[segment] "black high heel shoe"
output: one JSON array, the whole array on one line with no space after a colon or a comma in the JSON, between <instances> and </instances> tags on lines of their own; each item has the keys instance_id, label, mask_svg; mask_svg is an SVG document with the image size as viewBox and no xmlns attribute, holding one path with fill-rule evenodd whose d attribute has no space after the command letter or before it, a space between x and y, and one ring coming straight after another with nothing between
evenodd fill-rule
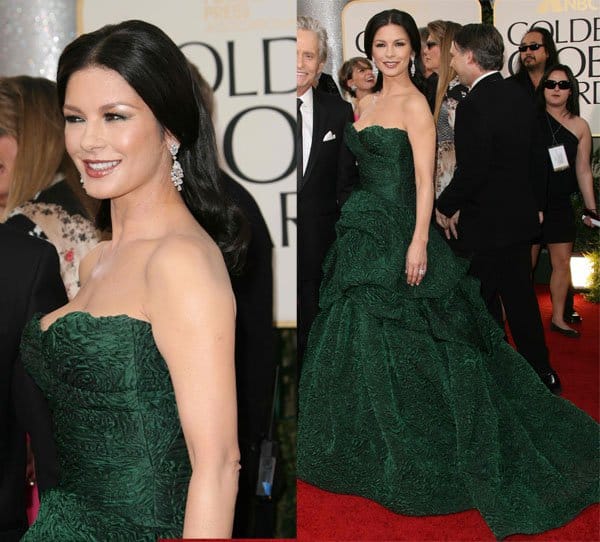
<instances>
[{"instance_id":1,"label":"black high heel shoe","mask_svg":"<svg viewBox=\"0 0 600 542\"><path fill-rule=\"evenodd\" d=\"M579 338L580 336L580 332L576 330L568 328L564 328L560 327L557 325L552 321L551 322L550 329L563 335L570 338Z\"/></svg>"}]
</instances>

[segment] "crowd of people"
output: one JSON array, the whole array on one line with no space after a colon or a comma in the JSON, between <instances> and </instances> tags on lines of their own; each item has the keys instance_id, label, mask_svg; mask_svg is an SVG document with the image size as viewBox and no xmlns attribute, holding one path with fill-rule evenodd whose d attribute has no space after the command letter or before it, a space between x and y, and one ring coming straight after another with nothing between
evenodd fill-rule
<instances>
[{"instance_id":1,"label":"crowd of people","mask_svg":"<svg viewBox=\"0 0 600 542\"><path fill-rule=\"evenodd\" d=\"M586 208L585 225L598 218L590 164L591 132L579 111L578 83L569 66L561 63L549 31L532 26L521 39L516 75L502 77L505 45L493 25L434 20L419 28L411 14L391 8L376 14L365 23L364 56L348 58L335 79L322 73L328 56L327 32L316 18L297 17L297 249L298 477L327 490L365 496L401 514L428 515L478 508L496 537L541 532L566 523L598 498L598 423L561 397L561 380L552 365L531 274L543 245L551 258L552 317L547 329L573 339L580 337L568 263L576 234L571 195L579 190ZM253 509L261 463L261 439L265 438L277 372L273 332L272 243L263 217L252 195L220 168L212 119L213 93L199 71L160 28L132 19L76 37L60 55L56 82L30 76L0 77L0 240L4 252L0 296L0 540L139 540L273 536L272 511ZM26 514L29 490L36 484L42 501L31 527Z\"/></svg>"},{"instance_id":2,"label":"crowd of people","mask_svg":"<svg viewBox=\"0 0 600 542\"><path fill-rule=\"evenodd\" d=\"M561 398L561 380L551 365L532 277L532 256L543 242L551 253L553 315L548 329L573 338L580 334L566 325L574 319L573 308L564 308L569 282L568 260L575 236L569 196L579 188L586 206L586 226L596 214L590 167L590 126L579 116L577 83L569 67L559 64L551 36L535 27L528 30L519 47L519 68L514 77L502 77L505 46L495 26L435 20L420 29L410 14L392 8L373 15L363 30L365 58L349 59L339 72L339 86L353 97L354 121L341 126L331 110L305 109L304 104L324 102L318 81L327 57L327 33L319 21L310 17L297 18L297 94L300 108L298 140L313 175L327 159L327 169L314 181L299 170L299 276L302 281L302 254L320 257L320 275L313 279L314 300L299 293L299 330L309 330L302 350L299 392L298 477L328 491L364 496L404 515L435 515L477 508L498 539L516 533L539 533L568 522L587 506L598 501L598 425L590 416ZM367 61L378 76L358 99L359 71L369 73ZM300 188L312 181L322 194L317 207ZM347 149L354 155L358 178L348 174ZM308 223L318 225L320 237L302 236ZM342 95L327 99L342 111ZM506 326L510 327L514 348L508 344ZM301 310L316 303L319 309Z\"/></svg>"}]
</instances>

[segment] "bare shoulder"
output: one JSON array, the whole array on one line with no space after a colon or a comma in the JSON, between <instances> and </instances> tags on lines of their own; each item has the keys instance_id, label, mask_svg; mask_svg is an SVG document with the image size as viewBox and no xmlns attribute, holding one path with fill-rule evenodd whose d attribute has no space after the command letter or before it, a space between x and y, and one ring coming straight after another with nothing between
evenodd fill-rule
<instances>
[{"instance_id":1,"label":"bare shoulder","mask_svg":"<svg viewBox=\"0 0 600 542\"><path fill-rule=\"evenodd\" d=\"M406 130L410 133L415 130L422 131L429 128L434 128L433 118L428 104L424 95L418 91L407 94L402 104L402 116L404 120Z\"/></svg>"},{"instance_id":2,"label":"bare shoulder","mask_svg":"<svg viewBox=\"0 0 600 542\"><path fill-rule=\"evenodd\" d=\"M99 259L102 252L108 241L101 241L80 261L79 268L79 283L83 286L89 277L91 273Z\"/></svg>"},{"instance_id":3,"label":"bare shoulder","mask_svg":"<svg viewBox=\"0 0 600 542\"><path fill-rule=\"evenodd\" d=\"M589 125L585 119L579 116L574 116L572 120L573 126L573 130L580 141L584 138L591 138L591 131Z\"/></svg>"},{"instance_id":4,"label":"bare shoulder","mask_svg":"<svg viewBox=\"0 0 600 542\"><path fill-rule=\"evenodd\" d=\"M177 234L168 236L158 242L149 256L147 266L147 280L182 280L196 282L199 276L204 283L208 279L219 281L228 276L227 270L220 250L214 241L207 236Z\"/></svg>"},{"instance_id":5,"label":"bare shoulder","mask_svg":"<svg viewBox=\"0 0 600 542\"><path fill-rule=\"evenodd\" d=\"M424 115L427 117L432 117L429 105L424 95L421 92L417 91L407 94L403 102L404 113L411 116L420 117Z\"/></svg>"}]
</instances>

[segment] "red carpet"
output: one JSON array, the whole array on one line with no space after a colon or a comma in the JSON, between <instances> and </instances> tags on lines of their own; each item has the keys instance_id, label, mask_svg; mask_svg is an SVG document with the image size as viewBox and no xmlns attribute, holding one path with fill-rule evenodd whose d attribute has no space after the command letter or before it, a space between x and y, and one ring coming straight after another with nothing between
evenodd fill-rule
<instances>
[{"instance_id":1,"label":"red carpet","mask_svg":"<svg viewBox=\"0 0 600 542\"><path fill-rule=\"evenodd\" d=\"M297 494L297 540L306 541L330 540L427 541L493 541L494 537L478 512L472 511L443 516L413 517L397 515L375 503L359 497L333 494L298 481ZM548 331L551 312L551 306L547 287L539 286L538 295L552 365L559 374L563 387L563 396L599 420L599 306L585 302L581 296L577 295L575 301L576 308L583 318L583 322L575 327L583 333L580 339L569 339L557 333ZM535 536L516 535L505 539L512 541L522 540L549 541L600 541L600 507L596 505L588 508L570 523L560 528Z\"/></svg>"}]
</instances>

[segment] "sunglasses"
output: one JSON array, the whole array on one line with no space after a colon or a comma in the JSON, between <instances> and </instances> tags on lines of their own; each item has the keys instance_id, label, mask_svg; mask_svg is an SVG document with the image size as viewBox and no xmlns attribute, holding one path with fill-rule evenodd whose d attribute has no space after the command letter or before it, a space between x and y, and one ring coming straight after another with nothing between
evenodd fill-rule
<instances>
[{"instance_id":1,"label":"sunglasses","mask_svg":"<svg viewBox=\"0 0 600 542\"><path fill-rule=\"evenodd\" d=\"M439 45L439 43L431 41L427 41L425 45L427 49L432 49L434 47Z\"/></svg>"},{"instance_id":2,"label":"sunglasses","mask_svg":"<svg viewBox=\"0 0 600 542\"><path fill-rule=\"evenodd\" d=\"M544 84L544 88L546 89L550 89L552 90L556 88L557 85L560 90L565 90L573 88L572 87L571 82L567 80L554 81L549 79Z\"/></svg>"},{"instance_id":3,"label":"sunglasses","mask_svg":"<svg viewBox=\"0 0 600 542\"><path fill-rule=\"evenodd\" d=\"M529 48L531 51L535 51L544 46L543 44L533 43L534 44L526 45L521 45L518 47L518 51L522 53L522 52L526 52Z\"/></svg>"}]
</instances>

